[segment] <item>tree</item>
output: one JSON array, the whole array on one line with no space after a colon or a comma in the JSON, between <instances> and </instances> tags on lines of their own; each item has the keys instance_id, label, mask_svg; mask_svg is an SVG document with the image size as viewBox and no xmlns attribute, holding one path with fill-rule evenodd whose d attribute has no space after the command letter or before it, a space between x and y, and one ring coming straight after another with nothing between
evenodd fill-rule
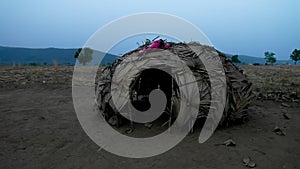
<instances>
[{"instance_id":1,"label":"tree","mask_svg":"<svg viewBox=\"0 0 300 169\"><path fill-rule=\"evenodd\" d=\"M92 59L93 50L89 48L79 48L76 52L74 56L77 60L78 58L79 63L83 64L84 66L88 61L89 63Z\"/></svg>"},{"instance_id":2,"label":"tree","mask_svg":"<svg viewBox=\"0 0 300 169\"><path fill-rule=\"evenodd\" d=\"M296 66L298 60L300 60L300 50L295 49L290 56L290 57L294 62Z\"/></svg>"},{"instance_id":3,"label":"tree","mask_svg":"<svg viewBox=\"0 0 300 169\"><path fill-rule=\"evenodd\" d=\"M31 62L27 65L32 66L38 66L38 63L34 62Z\"/></svg>"},{"instance_id":4,"label":"tree","mask_svg":"<svg viewBox=\"0 0 300 169\"><path fill-rule=\"evenodd\" d=\"M233 63L241 63L241 62L238 57L238 55L233 55L231 59Z\"/></svg>"},{"instance_id":5,"label":"tree","mask_svg":"<svg viewBox=\"0 0 300 169\"><path fill-rule=\"evenodd\" d=\"M274 62L275 64L277 60L275 56L275 53L267 51L267 52L264 53L266 61L266 64L272 64L273 66Z\"/></svg>"}]
</instances>

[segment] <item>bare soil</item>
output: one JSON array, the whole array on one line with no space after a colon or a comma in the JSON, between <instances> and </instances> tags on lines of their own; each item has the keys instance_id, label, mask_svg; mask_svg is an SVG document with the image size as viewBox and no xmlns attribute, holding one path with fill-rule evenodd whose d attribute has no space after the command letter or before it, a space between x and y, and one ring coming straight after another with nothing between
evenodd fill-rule
<instances>
[{"instance_id":1,"label":"bare soil","mask_svg":"<svg viewBox=\"0 0 300 169\"><path fill-rule=\"evenodd\" d=\"M33 169L56 168L60 169L79 168L94 168L109 169L113 168L132 169L169 169L184 169L236 169L247 168L243 163L243 158L250 157L256 164L255 168L268 169L295 169L300 168L300 105L297 100L299 95L299 67L280 67L248 66L242 68L252 81L258 97L253 103L249 110L249 121L243 124L218 129L208 141L202 144L198 143L200 129L196 128L194 133L190 134L179 144L168 152L154 157L142 159L131 159L117 156L105 151L90 140L81 127L77 119L72 100L71 80L73 67L0 67L0 169L18 168ZM236 141L236 146L228 147L220 144L229 139ZM279 135L272 130L277 126L287 135ZM261 88L270 85L268 93ZM143 129L147 131L155 132L156 126L151 129ZM278 82L284 76L284 86ZM274 93L281 88L281 95ZM270 71L279 73L270 76ZM297 94L291 96L291 92ZM269 97L269 93L275 96Z\"/></svg>"}]
</instances>

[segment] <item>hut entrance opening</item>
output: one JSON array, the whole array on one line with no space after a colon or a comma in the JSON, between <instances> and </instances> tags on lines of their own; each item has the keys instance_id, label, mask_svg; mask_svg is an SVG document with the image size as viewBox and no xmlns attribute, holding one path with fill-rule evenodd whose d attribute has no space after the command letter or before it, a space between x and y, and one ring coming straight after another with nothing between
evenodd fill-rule
<instances>
[{"instance_id":1,"label":"hut entrance opening","mask_svg":"<svg viewBox=\"0 0 300 169\"><path fill-rule=\"evenodd\" d=\"M137 110L141 111L145 111L149 109L150 109L151 105L149 101L149 95L152 90L159 89L163 91L167 99L167 104L165 109L164 112L170 115L171 114L176 117L179 109L175 110L171 108L174 107L174 101L175 97L176 99L180 98L180 95L179 88L174 78L166 72L162 70L153 68L149 69L147 69L142 71L136 79L131 85L130 89L131 95L131 100L132 104ZM180 105L176 105L177 107Z\"/></svg>"}]
</instances>

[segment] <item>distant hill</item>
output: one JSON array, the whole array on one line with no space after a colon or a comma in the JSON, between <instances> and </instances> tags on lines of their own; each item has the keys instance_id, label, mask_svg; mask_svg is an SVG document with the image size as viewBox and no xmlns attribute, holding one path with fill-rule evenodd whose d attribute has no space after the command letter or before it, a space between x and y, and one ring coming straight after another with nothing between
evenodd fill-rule
<instances>
[{"instance_id":1,"label":"distant hill","mask_svg":"<svg viewBox=\"0 0 300 169\"><path fill-rule=\"evenodd\" d=\"M238 57L241 62L239 65L246 64L252 64L256 63L264 65L266 61L264 58L254 57L255 56L242 55L238 55ZM291 60L277 60L276 64L282 65L283 64L293 64L295 63ZM234 55L229 54L225 54L230 58Z\"/></svg>"},{"instance_id":2,"label":"distant hill","mask_svg":"<svg viewBox=\"0 0 300 169\"><path fill-rule=\"evenodd\" d=\"M0 64L3 65L11 65L16 64L23 65L27 65L31 63L35 63L41 65L53 65L54 60L60 64L69 65L75 65L76 60L74 57L75 52L76 54L77 49L68 49L50 48L38 49L26 48L8 47L4 47L0 46ZM107 64L112 63L116 60L115 59L119 57L111 54L107 54L102 61L101 64ZM103 55L103 53L99 52L96 54Z\"/></svg>"},{"instance_id":3,"label":"distant hill","mask_svg":"<svg viewBox=\"0 0 300 169\"><path fill-rule=\"evenodd\" d=\"M49 48L39 49L26 48L8 47L0 47L0 65L11 65L16 64L23 65L27 65L31 63L35 63L41 65L53 65L54 60L60 64L69 65L74 65L76 61L74 55L77 50L76 48L70 49ZM251 56L243 55L239 55L239 59L241 62L241 64L251 64L255 63L264 64L266 59ZM104 58L101 63L103 65L110 64L114 62L119 56L110 54L106 54ZM283 63L293 64L293 60L277 60L277 64L285 64ZM103 56L103 52L94 52L97 56ZM231 58L232 54L225 54Z\"/></svg>"}]
</instances>

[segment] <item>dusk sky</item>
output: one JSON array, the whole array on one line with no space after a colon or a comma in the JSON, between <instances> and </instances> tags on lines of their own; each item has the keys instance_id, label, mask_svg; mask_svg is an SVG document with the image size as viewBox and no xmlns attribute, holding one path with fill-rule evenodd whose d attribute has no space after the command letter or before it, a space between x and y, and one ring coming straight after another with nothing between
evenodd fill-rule
<instances>
[{"instance_id":1,"label":"dusk sky","mask_svg":"<svg viewBox=\"0 0 300 169\"><path fill-rule=\"evenodd\" d=\"M148 12L161 12L173 15L178 16L192 23L205 33L215 47L222 52L234 54L244 54L259 57L263 57L263 53L268 50L276 53L277 59L289 59L289 55L295 48L300 49L300 17L299 13L300 1L296 0L208 0L204 1L198 0L154 0L150 1L140 0L136 1L130 0L97 0L89 1L67 0L1 0L0 5L0 45L5 46L39 48L53 47L62 48L75 48L82 47L91 35L100 28L112 21L124 16L137 13Z\"/></svg>"}]
</instances>

